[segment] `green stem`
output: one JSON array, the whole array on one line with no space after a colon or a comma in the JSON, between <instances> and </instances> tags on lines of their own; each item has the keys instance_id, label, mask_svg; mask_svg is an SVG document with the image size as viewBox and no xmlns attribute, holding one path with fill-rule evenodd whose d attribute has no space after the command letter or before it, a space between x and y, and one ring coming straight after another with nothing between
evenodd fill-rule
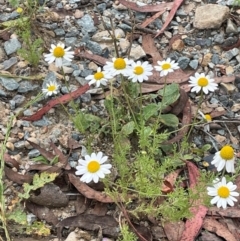
<instances>
[{"instance_id":1,"label":"green stem","mask_svg":"<svg viewBox=\"0 0 240 241\"><path fill-rule=\"evenodd\" d=\"M196 112L194 117L193 124L191 127L187 136L187 140L188 140L193 129L194 125L194 124L196 121L199 109L200 109L203 99L203 92L201 89L201 92L200 99L198 103Z\"/></svg>"}]
</instances>

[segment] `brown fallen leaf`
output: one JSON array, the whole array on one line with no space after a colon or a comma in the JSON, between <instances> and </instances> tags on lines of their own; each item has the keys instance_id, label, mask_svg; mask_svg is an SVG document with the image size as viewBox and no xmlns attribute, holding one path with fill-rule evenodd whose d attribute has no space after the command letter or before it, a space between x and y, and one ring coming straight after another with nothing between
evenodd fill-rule
<instances>
[{"instance_id":1,"label":"brown fallen leaf","mask_svg":"<svg viewBox=\"0 0 240 241\"><path fill-rule=\"evenodd\" d=\"M210 207L208 210L207 214L210 216L223 217L240 218L240 209L236 207L230 207L226 209L220 209L216 207Z\"/></svg>"},{"instance_id":2,"label":"brown fallen leaf","mask_svg":"<svg viewBox=\"0 0 240 241\"><path fill-rule=\"evenodd\" d=\"M29 211L38 217L39 219L44 220L49 223L53 224L54 226L58 223L58 219L55 215L49 208L39 205L33 203L29 201L26 202L26 207L28 211Z\"/></svg>"},{"instance_id":3,"label":"brown fallen leaf","mask_svg":"<svg viewBox=\"0 0 240 241\"><path fill-rule=\"evenodd\" d=\"M79 177L76 177L76 176L72 174L68 174L69 179L70 181L80 193L86 197L86 198L98 200L99 202L108 203L113 203L114 201L113 199L101 192L97 191L96 191L88 186L88 185L83 182L81 182Z\"/></svg>"},{"instance_id":4,"label":"brown fallen leaf","mask_svg":"<svg viewBox=\"0 0 240 241\"><path fill-rule=\"evenodd\" d=\"M40 154L44 157L50 162L57 156L58 158L58 162L53 166L45 165L45 168L41 163L41 166L34 165L35 169L37 167L41 167L43 171L43 169L49 171L47 172L52 172L54 171L59 172L61 168L64 168L66 170L70 170L71 168L68 163L68 157L63 154L52 141L50 144L51 147L55 153L54 155L52 152L53 151L47 151L39 145L30 141L31 140L27 140L35 149L39 150ZM29 169L29 170L31 169L32 171L31 165ZM48 167L50 168L47 168Z\"/></svg>"},{"instance_id":5,"label":"brown fallen leaf","mask_svg":"<svg viewBox=\"0 0 240 241\"><path fill-rule=\"evenodd\" d=\"M56 155L58 156L58 160L59 162L55 164L59 167L61 167L65 169L66 170L70 170L71 168L69 164L68 163L68 157L63 154L52 141L50 144L50 145L53 150L55 154Z\"/></svg>"},{"instance_id":6,"label":"brown fallen leaf","mask_svg":"<svg viewBox=\"0 0 240 241\"><path fill-rule=\"evenodd\" d=\"M108 210L107 204L106 203L96 202L92 211L91 214L99 216L105 216Z\"/></svg>"},{"instance_id":7,"label":"brown fallen leaf","mask_svg":"<svg viewBox=\"0 0 240 241\"><path fill-rule=\"evenodd\" d=\"M161 84L170 83L179 83L177 84L183 83L189 80L189 78L194 72L194 71L190 73L187 74L185 73L180 69L178 69L173 72L169 74L168 74L167 78L163 77L160 77L160 76L159 72L154 69L153 70L153 75L149 76L148 84L150 82L152 82ZM159 61L163 60L163 59L155 45L155 44L154 40L150 34L146 35L143 35L142 42L142 46L146 54L151 55L152 57L152 63L153 65L157 65L157 61Z\"/></svg>"},{"instance_id":8,"label":"brown fallen leaf","mask_svg":"<svg viewBox=\"0 0 240 241\"><path fill-rule=\"evenodd\" d=\"M15 167L18 171L19 169L19 163L7 153L4 153L4 158L3 156L4 161L8 166L12 168L13 167Z\"/></svg>"},{"instance_id":9,"label":"brown fallen leaf","mask_svg":"<svg viewBox=\"0 0 240 241\"><path fill-rule=\"evenodd\" d=\"M11 33L9 31L5 30L0 30L0 39L4 39L2 40L7 41L10 39Z\"/></svg>"},{"instance_id":10,"label":"brown fallen leaf","mask_svg":"<svg viewBox=\"0 0 240 241\"><path fill-rule=\"evenodd\" d=\"M88 230L95 231L99 230L99 228L101 228L103 234L113 238L117 238L119 234L119 226L117 222L113 217L108 215L102 216L98 216L90 214L80 214L80 215L69 217L63 220L56 225L56 227L77 227Z\"/></svg>"},{"instance_id":11,"label":"brown fallen leaf","mask_svg":"<svg viewBox=\"0 0 240 241\"><path fill-rule=\"evenodd\" d=\"M75 204L76 214L81 214L83 213L90 207L92 200L88 199L85 197L81 195L78 195L77 197L77 201L76 199Z\"/></svg>"},{"instance_id":12,"label":"brown fallen leaf","mask_svg":"<svg viewBox=\"0 0 240 241\"><path fill-rule=\"evenodd\" d=\"M161 11L167 9L165 10L170 10L172 8L173 4L172 2L167 3L163 3L155 5L150 5L140 6L133 2L128 1L124 0L119 0L120 3L130 9L140 12L156 12Z\"/></svg>"},{"instance_id":13,"label":"brown fallen leaf","mask_svg":"<svg viewBox=\"0 0 240 241\"><path fill-rule=\"evenodd\" d=\"M164 183L161 188L161 191L167 193L172 192L174 189L174 185L177 178L182 170L183 169L178 169L174 171L167 175L164 179Z\"/></svg>"},{"instance_id":14,"label":"brown fallen leaf","mask_svg":"<svg viewBox=\"0 0 240 241\"><path fill-rule=\"evenodd\" d=\"M205 241L223 241L222 238L221 238L214 233L213 233L206 231L201 231L201 239Z\"/></svg>"},{"instance_id":15,"label":"brown fallen leaf","mask_svg":"<svg viewBox=\"0 0 240 241\"><path fill-rule=\"evenodd\" d=\"M48 151L45 149L41 147L39 147L41 146L29 140L27 140L31 145L31 146L39 151L41 155L47 159L49 161L50 161L55 158L56 154L55 156L52 152Z\"/></svg>"},{"instance_id":16,"label":"brown fallen leaf","mask_svg":"<svg viewBox=\"0 0 240 241\"><path fill-rule=\"evenodd\" d=\"M39 189L37 194L36 194L33 192L30 197L29 200L34 203L40 205L52 208L55 208L64 207L68 205L68 196L64 193L61 190L58 186L53 183L47 183L49 184L45 184L42 188Z\"/></svg>"},{"instance_id":17,"label":"brown fallen leaf","mask_svg":"<svg viewBox=\"0 0 240 241\"><path fill-rule=\"evenodd\" d=\"M143 35L142 38L142 48L143 48L145 53L152 56L153 64L155 65L157 64L157 60L158 61L164 60L163 59L155 45L154 38L153 40L152 35L148 34L147 35Z\"/></svg>"},{"instance_id":18,"label":"brown fallen leaf","mask_svg":"<svg viewBox=\"0 0 240 241\"><path fill-rule=\"evenodd\" d=\"M188 100L188 96L186 92L184 92L186 91L180 88L180 96L176 102L171 105L172 108L170 112L175 115L180 115L178 114L182 113L183 109L184 109L186 104Z\"/></svg>"},{"instance_id":19,"label":"brown fallen leaf","mask_svg":"<svg viewBox=\"0 0 240 241\"><path fill-rule=\"evenodd\" d=\"M238 227L239 227L237 223L236 222L235 223L233 219L229 218L224 218L226 219L222 220L224 224L226 224L230 232L232 233L236 240L239 240L240 238L240 232Z\"/></svg>"},{"instance_id":20,"label":"brown fallen leaf","mask_svg":"<svg viewBox=\"0 0 240 241\"><path fill-rule=\"evenodd\" d=\"M72 149L76 149L81 147L82 145L77 141L72 138L68 138L68 148Z\"/></svg>"},{"instance_id":21,"label":"brown fallen leaf","mask_svg":"<svg viewBox=\"0 0 240 241\"><path fill-rule=\"evenodd\" d=\"M176 12L180 6L182 4L183 0L175 0L172 7L170 12L165 22L162 27L162 28L157 34L155 37L160 36L158 35L162 34L169 24L175 15Z\"/></svg>"},{"instance_id":22,"label":"brown fallen leaf","mask_svg":"<svg viewBox=\"0 0 240 241\"><path fill-rule=\"evenodd\" d=\"M34 177L28 174L25 174L23 175L19 173L15 172L10 168L5 166L4 169L5 174L8 179L14 182L23 185L21 184L27 183L31 183L33 178Z\"/></svg>"},{"instance_id":23,"label":"brown fallen leaf","mask_svg":"<svg viewBox=\"0 0 240 241\"><path fill-rule=\"evenodd\" d=\"M153 15L152 17L146 19L140 26L144 28L147 26L161 15L168 9L163 9Z\"/></svg>"},{"instance_id":24,"label":"brown fallen leaf","mask_svg":"<svg viewBox=\"0 0 240 241\"><path fill-rule=\"evenodd\" d=\"M136 232L139 232L137 233L146 240L148 241L152 241L152 234L148 228L142 225L141 225L134 223L133 224L134 228ZM139 238L138 240L143 240Z\"/></svg>"},{"instance_id":25,"label":"brown fallen leaf","mask_svg":"<svg viewBox=\"0 0 240 241\"><path fill-rule=\"evenodd\" d=\"M238 241L234 236L228 229L227 227L220 223L216 220L211 218L205 218L203 224L203 228L211 232L215 233L219 236L224 238L225 240L230 241Z\"/></svg>"},{"instance_id":26,"label":"brown fallen leaf","mask_svg":"<svg viewBox=\"0 0 240 241\"><path fill-rule=\"evenodd\" d=\"M30 171L34 170L37 171L45 171L53 167L51 165L43 164L32 164L34 165L30 165L27 170ZM54 172L58 172L59 168L57 167L56 166L56 171Z\"/></svg>"},{"instance_id":27,"label":"brown fallen leaf","mask_svg":"<svg viewBox=\"0 0 240 241\"><path fill-rule=\"evenodd\" d=\"M178 241L180 238L183 232L184 228L184 223L183 221L179 221L177 222L168 222L164 223L163 228L168 239L169 240L174 241Z\"/></svg>"}]
</instances>

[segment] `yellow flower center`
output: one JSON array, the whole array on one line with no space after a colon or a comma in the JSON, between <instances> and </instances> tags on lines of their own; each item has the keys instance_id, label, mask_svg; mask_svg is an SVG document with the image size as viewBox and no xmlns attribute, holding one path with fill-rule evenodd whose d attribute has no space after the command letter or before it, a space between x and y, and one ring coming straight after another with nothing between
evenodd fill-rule
<instances>
[{"instance_id":1,"label":"yellow flower center","mask_svg":"<svg viewBox=\"0 0 240 241\"><path fill-rule=\"evenodd\" d=\"M223 186L221 187L217 190L218 196L220 196L222 198L226 198L230 196L230 191L228 187Z\"/></svg>"},{"instance_id":2,"label":"yellow flower center","mask_svg":"<svg viewBox=\"0 0 240 241\"><path fill-rule=\"evenodd\" d=\"M54 57L59 58L63 57L65 53L64 49L62 47L58 46L54 48L56 49L53 50L53 53Z\"/></svg>"},{"instance_id":3,"label":"yellow flower center","mask_svg":"<svg viewBox=\"0 0 240 241\"><path fill-rule=\"evenodd\" d=\"M141 75L144 71L144 69L140 66L136 66L134 69L134 73L137 75Z\"/></svg>"},{"instance_id":4,"label":"yellow flower center","mask_svg":"<svg viewBox=\"0 0 240 241\"><path fill-rule=\"evenodd\" d=\"M220 153L221 158L225 160L231 160L234 156L234 151L232 147L227 145L228 146L224 146L221 150Z\"/></svg>"},{"instance_id":5,"label":"yellow flower center","mask_svg":"<svg viewBox=\"0 0 240 241\"><path fill-rule=\"evenodd\" d=\"M98 72L94 74L95 81L96 80L101 80L104 76L105 75L101 72Z\"/></svg>"},{"instance_id":6,"label":"yellow flower center","mask_svg":"<svg viewBox=\"0 0 240 241\"><path fill-rule=\"evenodd\" d=\"M210 115L208 113L207 115L206 113L205 118L208 122L212 121L212 119Z\"/></svg>"},{"instance_id":7,"label":"yellow flower center","mask_svg":"<svg viewBox=\"0 0 240 241\"><path fill-rule=\"evenodd\" d=\"M162 66L163 71L164 70L167 70L171 68L171 64L169 63L164 63Z\"/></svg>"},{"instance_id":8,"label":"yellow flower center","mask_svg":"<svg viewBox=\"0 0 240 241\"><path fill-rule=\"evenodd\" d=\"M117 58L114 62L114 68L118 70L125 69L126 68L126 64L125 60L121 58Z\"/></svg>"},{"instance_id":9,"label":"yellow flower center","mask_svg":"<svg viewBox=\"0 0 240 241\"><path fill-rule=\"evenodd\" d=\"M55 91L56 90L56 86L55 85L51 85L47 87L48 91L51 92Z\"/></svg>"},{"instance_id":10,"label":"yellow flower center","mask_svg":"<svg viewBox=\"0 0 240 241\"><path fill-rule=\"evenodd\" d=\"M100 169L100 165L98 161L94 160L93 160L91 161L90 161L87 167L88 171L91 173L95 173L96 172Z\"/></svg>"},{"instance_id":11,"label":"yellow flower center","mask_svg":"<svg viewBox=\"0 0 240 241\"><path fill-rule=\"evenodd\" d=\"M204 77L202 77L198 79L198 85L202 87L204 87L208 85L208 79Z\"/></svg>"},{"instance_id":12,"label":"yellow flower center","mask_svg":"<svg viewBox=\"0 0 240 241\"><path fill-rule=\"evenodd\" d=\"M20 14L21 13L23 12L23 9L20 7L19 6L16 10L16 12Z\"/></svg>"}]
</instances>

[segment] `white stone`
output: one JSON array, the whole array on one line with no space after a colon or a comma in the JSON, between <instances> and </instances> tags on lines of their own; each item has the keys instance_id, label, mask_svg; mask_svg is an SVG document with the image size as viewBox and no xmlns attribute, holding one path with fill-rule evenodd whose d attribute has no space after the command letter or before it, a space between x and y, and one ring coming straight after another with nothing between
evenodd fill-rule
<instances>
[{"instance_id":1,"label":"white stone","mask_svg":"<svg viewBox=\"0 0 240 241\"><path fill-rule=\"evenodd\" d=\"M130 45L130 42L128 40L124 39L119 39L119 46L123 54L125 54L127 51Z\"/></svg>"},{"instance_id":2,"label":"white stone","mask_svg":"<svg viewBox=\"0 0 240 241\"><path fill-rule=\"evenodd\" d=\"M139 45L134 45L133 43L130 53L130 58L135 59L133 60L137 60L141 58L146 56L146 54L142 47Z\"/></svg>"},{"instance_id":3,"label":"white stone","mask_svg":"<svg viewBox=\"0 0 240 241\"><path fill-rule=\"evenodd\" d=\"M201 6L196 9L194 22L193 24L195 28L202 29L210 29L214 28L215 29L219 28L224 21L228 18L229 14L230 11L228 7L215 4L207 4L202 6Z\"/></svg>"}]
</instances>

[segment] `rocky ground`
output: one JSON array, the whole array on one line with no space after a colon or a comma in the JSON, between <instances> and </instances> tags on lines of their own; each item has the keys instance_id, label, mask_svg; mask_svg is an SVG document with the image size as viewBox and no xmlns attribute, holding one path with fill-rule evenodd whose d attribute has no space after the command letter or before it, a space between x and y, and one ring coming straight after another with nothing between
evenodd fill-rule
<instances>
[{"instance_id":1,"label":"rocky ground","mask_svg":"<svg viewBox=\"0 0 240 241\"><path fill-rule=\"evenodd\" d=\"M192 140L198 147L208 142L214 146L230 143L239 151L239 139L240 125L238 125L240 105L240 53L239 49L240 43L239 37L240 29L240 8L228 5L228 1L204 0L185 0L178 9L168 27L157 37L153 41L163 59L169 57L177 62L182 70L187 73L203 72L218 80L220 89L209 96L200 109L205 113L211 113L219 122L211 123L209 135L196 129ZM33 34L44 39L44 52L48 53L51 43L63 42L67 46L71 46L73 50L80 48L84 50L90 50L92 54L111 59L114 54L114 47L108 33L104 28L102 21L109 27L112 18L118 41L118 47L121 55L125 55L130 47L129 34L132 29L133 18L136 24L130 57L135 60L152 58L143 46L143 35L150 34L153 38L164 25L168 18L170 11L166 11L149 24L141 25L148 18L155 14L152 7L148 12L141 12L141 6L148 6L162 4L158 1L150 0L139 0L130 14L126 7L118 1L100 0L92 2L80 0L55 0L47 1L35 20ZM11 30L3 34L4 27L2 23L19 17L18 13L9 4L6 0L0 0L0 141L4 140L10 115L18 113L29 100L33 99L50 80L56 80L61 86L61 95L67 94L69 90L64 83L62 73L52 64L48 65L42 57L37 68L32 68L27 61L19 57L17 50L24 44L16 33ZM51 150L50 142L54 142L62 152L68 156L68 161L71 167L76 166L77 161L84 151L84 138L73 126L71 121L60 105L53 108L38 121L30 121L19 119L15 120L7 144L7 153L19 163L19 170L13 170L25 175L32 163L31 159L40 155L40 151L26 141L27 139L47 150ZM94 202L87 201L76 191L64 191L64 185L59 184L62 190L55 186L48 187L44 198L35 198L35 204L40 205L46 204L46 196L55 193L48 205L58 221L86 211L87 215L101 215L103 209L109 214L114 214L111 205L101 207ZM94 60L76 57L69 65L64 68L71 92L87 83L85 77L94 72L98 66ZM116 235L110 236L105 232L103 236L92 228L81 226L81 230L66 224L62 234L66 241L75 240L117 240ZM105 113L101 98L95 98L101 94L101 89L92 89L76 99L80 106L103 117ZM21 185L12 179L7 177L4 181L6 186L5 194L7 199L7 205L10 205ZM35 104L23 111L22 116L29 117L49 101L50 97L42 99ZM199 237L199 241L226 240L204 230ZM154 240L172 240L157 228L151 230ZM198 98L194 93L188 93L192 103L192 110L196 109ZM48 225L52 225L52 240L56 240L57 233L55 228L56 222L52 220ZM34 220L41 215L29 211L29 219ZM70 153L68 140L72 141L77 146ZM183 80L181 84L185 90L189 91L187 80ZM44 78L29 80L25 77L42 75ZM71 113L71 105L66 105L67 110ZM221 121L231 121L231 126ZM167 0L169 10L171 6ZM214 135L215 142L210 135ZM39 1L40 5L45 1ZM20 240L18 236L15 240Z\"/></svg>"}]
</instances>

